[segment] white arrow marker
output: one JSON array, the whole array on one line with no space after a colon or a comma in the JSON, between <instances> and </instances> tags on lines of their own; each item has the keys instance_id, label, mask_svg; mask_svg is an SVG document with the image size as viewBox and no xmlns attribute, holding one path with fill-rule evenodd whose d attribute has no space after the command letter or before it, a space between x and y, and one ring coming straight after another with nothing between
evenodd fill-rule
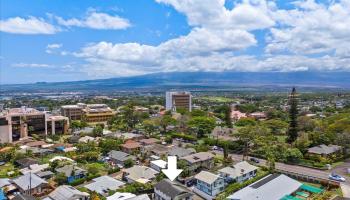
<instances>
[{"instance_id":1,"label":"white arrow marker","mask_svg":"<svg viewBox=\"0 0 350 200\"><path fill-rule=\"evenodd\" d=\"M184 170L178 169L177 168L177 157L175 156L168 156L168 161L167 163L168 169L162 169L162 171L171 181L175 180L175 178Z\"/></svg>"}]
</instances>

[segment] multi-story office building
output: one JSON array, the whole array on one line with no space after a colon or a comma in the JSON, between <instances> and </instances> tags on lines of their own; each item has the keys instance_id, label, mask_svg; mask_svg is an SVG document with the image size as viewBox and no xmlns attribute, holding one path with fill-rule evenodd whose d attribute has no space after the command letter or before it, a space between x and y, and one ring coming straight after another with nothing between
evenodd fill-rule
<instances>
[{"instance_id":1,"label":"multi-story office building","mask_svg":"<svg viewBox=\"0 0 350 200\"><path fill-rule=\"evenodd\" d=\"M105 104L86 104L80 103L76 105L66 105L61 107L61 113L62 115L67 117L71 120L83 120L87 122L88 123L105 123L109 120L114 116L115 116L116 112Z\"/></svg>"},{"instance_id":2,"label":"multi-story office building","mask_svg":"<svg viewBox=\"0 0 350 200\"><path fill-rule=\"evenodd\" d=\"M47 134L51 135L60 134L65 134L68 132L69 126L69 121L68 117L60 116L47 116L46 121Z\"/></svg>"},{"instance_id":3,"label":"multi-story office building","mask_svg":"<svg viewBox=\"0 0 350 200\"><path fill-rule=\"evenodd\" d=\"M32 134L43 135L48 135L48 124L50 124L49 134L61 133L63 134L67 133L69 125L68 123L68 119L61 116L50 116L44 112L39 111L32 108L23 107L19 108L15 108L7 109L0 113L0 143L4 143L16 141L22 138L30 137Z\"/></svg>"},{"instance_id":4,"label":"multi-story office building","mask_svg":"<svg viewBox=\"0 0 350 200\"><path fill-rule=\"evenodd\" d=\"M192 97L190 93L191 92L166 92L166 110L169 110L176 111L177 108L183 108L189 110L187 111L192 111Z\"/></svg>"},{"instance_id":5,"label":"multi-story office building","mask_svg":"<svg viewBox=\"0 0 350 200\"><path fill-rule=\"evenodd\" d=\"M82 110L85 104L79 104L75 105L66 105L61 107L61 115L68 117L71 120L81 120L82 118L82 114L83 114Z\"/></svg>"}]
</instances>

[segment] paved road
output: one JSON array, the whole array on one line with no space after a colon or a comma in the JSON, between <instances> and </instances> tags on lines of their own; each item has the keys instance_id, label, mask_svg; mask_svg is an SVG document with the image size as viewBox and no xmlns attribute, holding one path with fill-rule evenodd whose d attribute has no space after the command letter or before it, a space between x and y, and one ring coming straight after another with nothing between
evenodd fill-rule
<instances>
[{"instance_id":1,"label":"paved road","mask_svg":"<svg viewBox=\"0 0 350 200\"><path fill-rule=\"evenodd\" d=\"M346 182L342 183L341 182L341 187L343 194L344 197L350 198L350 179L348 175L348 169L350 169L350 159L348 159L342 164L338 166L331 170L333 172L342 176L346 178Z\"/></svg>"},{"instance_id":2,"label":"paved road","mask_svg":"<svg viewBox=\"0 0 350 200\"><path fill-rule=\"evenodd\" d=\"M316 177L321 179L325 179L327 180L330 173L330 171L326 171L322 170L314 169L306 167L299 166L276 162L275 165L276 169L279 170L291 172L304 175ZM239 161L243 160L243 156L239 154L229 154L235 161ZM257 159L259 160L259 164L258 162L257 165L262 166L266 166L266 160L262 159ZM224 153L221 151L212 151L213 153L222 155ZM332 170L332 171L337 172L336 170ZM248 157L248 161L250 158L252 157ZM350 165L350 161L348 164Z\"/></svg>"},{"instance_id":3,"label":"paved road","mask_svg":"<svg viewBox=\"0 0 350 200\"><path fill-rule=\"evenodd\" d=\"M276 162L275 164L275 168L278 170L291 172L293 173L316 177L322 179L328 179L329 173L328 171L319 170L305 167L295 165L291 165L283 163ZM238 154L230 154L234 160L239 161L243 159L243 156ZM258 159L260 162L256 165L265 166L266 166L266 160L262 159ZM248 157L249 160L252 157Z\"/></svg>"},{"instance_id":4,"label":"paved road","mask_svg":"<svg viewBox=\"0 0 350 200\"><path fill-rule=\"evenodd\" d=\"M350 169L350 159L348 160L347 160L342 164L338 166L333 169L324 171L325 170L320 170L299 166L295 165L291 165L277 162L275 166L277 170L286 171L298 174L315 177L322 179L328 180L329 175L332 171L333 172L342 176L346 178L346 182L341 183L340 186L342 190L343 196L347 198L350 198L350 179L348 175L348 171L346 170ZM228 154L236 161L241 161L243 158L243 156L238 154ZM262 159L258 159L260 162L256 165L265 166L266 166L266 160ZM213 153L218 154L223 154L223 152L221 151L212 151ZM248 157L249 160L252 157Z\"/></svg>"}]
</instances>

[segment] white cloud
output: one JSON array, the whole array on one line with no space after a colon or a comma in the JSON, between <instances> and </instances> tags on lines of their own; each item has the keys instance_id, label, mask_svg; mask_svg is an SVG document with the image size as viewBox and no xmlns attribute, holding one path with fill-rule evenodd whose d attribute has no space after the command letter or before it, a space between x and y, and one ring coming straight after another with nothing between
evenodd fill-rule
<instances>
[{"instance_id":1,"label":"white cloud","mask_svg":"<svg viewBox=\"0 0 350 200\"><path fill-rule=\"evenodd\" d=\"M52 68L53 66L48 64L38 63L16 63L12 64L13 67L28 68Z\"/></svg>"},{"instance_id":2,"label":"white cloud","mask_svg":"<svg viewBox=\"0 0 350 200\"><path fill-rule=\"evenodd\" d=\"M52 44L48 44L46 48L46 51L45 52L49 54L55 53L53 52L57 49L60 49L63 45L62 44L54 43Z\"/></svg>"},{"instance_id":3,"label":"white cloud","mask_svg":"<svg viewBox=\"0 0 350 200\"><path fill-rule=\"evenodd\" d=\"M185 14L188 19L189 25L194 26L200 26L208 28L240 29L247 30L251 30L262 29L270 27L274 25L273 19L269 16L269 12L270 8L266 1L244 1L238 4L231 10L224 7L225 0L185 0L187 1L179 0L155 0L160 3L164 3L172 6L178 11Z\"/></svg>"},{"instance_id":4,"label":"white cloud","mask_svg":"<svg viewBox=\"0 0 350 200\"><path fill-rule=\"evenodd\" d=\"M332 54L334 51L337 56L350 56L350 5L349 0L344 0L337 3L331 3L328 5L317 3L313 0L299 1L295 3L297 9L289 10L280 10L274 13L274 17L282 26L271 29L271 33L266 50L269 53L277 53L283 51L287 51L295 54L302 55L322 53Z\"/></svg>"},{"instance_id":5,"label":"white cloud","mask_svg":"<svg viewBox=\"0 0 350 200\"><path fill-rule=\"evenodd\" d=\"M88 12L88 15L83 19L79 19L75 18L67 19L66 20L61 17L56 17L57 20L60 25L71 27L72 26L82 27L96 29L125 29L131 26L130 22L126 19L120 17L116 15L113 16L105 13L99 13L94 11L92 12Z\"/></svg>"},{"instance_id":6,"label":"white cloud","mask_svg":"<svg viewBox=\"0 0 350 200\"><path fill-rule=\"evenodd\" d=\"M338 3L321 4L311 0L294 2L294 9L279 9L274 1L254 0L244 0L234 5L232 9L225 8L223 0L156 0L157 2L172 6L187 17L188 23L192 27L189 33L153 46L136 43L112 43L104 41L87 45L77 52L72 54L87 61L82 70L92 76L104 77L119 76L126 76L157 72L188 71L280 71L288 72L293 71L340 71L350 71L350 0L343 0ZM264 41L258 41L254 34L255 30L266 31L267 35ZM265 52L251 54L249 49L259 45L264 45Z\"/></svg>"},{"instance_id":7,"label":"white cloud","mask_svg":"<svg viewBox=\"0 0 350 200\"><path fill-rule=\"evenodd\" d=\"M59 31L59 28L56 27L51 24L48 23L44 20L40 18L33 17L25 18L17 17L13 17L15 18L10 18L3 20L0 21L0 31L4 32L20 34L53 34Z\"/></svg>"}]
</instances>

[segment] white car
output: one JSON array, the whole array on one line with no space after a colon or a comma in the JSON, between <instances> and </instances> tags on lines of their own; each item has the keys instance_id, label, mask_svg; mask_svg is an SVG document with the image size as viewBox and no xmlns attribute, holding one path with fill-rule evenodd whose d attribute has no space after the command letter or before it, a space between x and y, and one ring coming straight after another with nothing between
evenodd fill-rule
<instances>
[{"instance_id":1,"label":"white car","mask_svg":"<svg viewBox=\"0 0 350 200\"><path fill-rule=\"evenodd\" d=\"M339 175L335 174L330 174L329 177L329 179L342 182L345 182L347 180L345 178Z\"/></svg>"}]
</instances>

